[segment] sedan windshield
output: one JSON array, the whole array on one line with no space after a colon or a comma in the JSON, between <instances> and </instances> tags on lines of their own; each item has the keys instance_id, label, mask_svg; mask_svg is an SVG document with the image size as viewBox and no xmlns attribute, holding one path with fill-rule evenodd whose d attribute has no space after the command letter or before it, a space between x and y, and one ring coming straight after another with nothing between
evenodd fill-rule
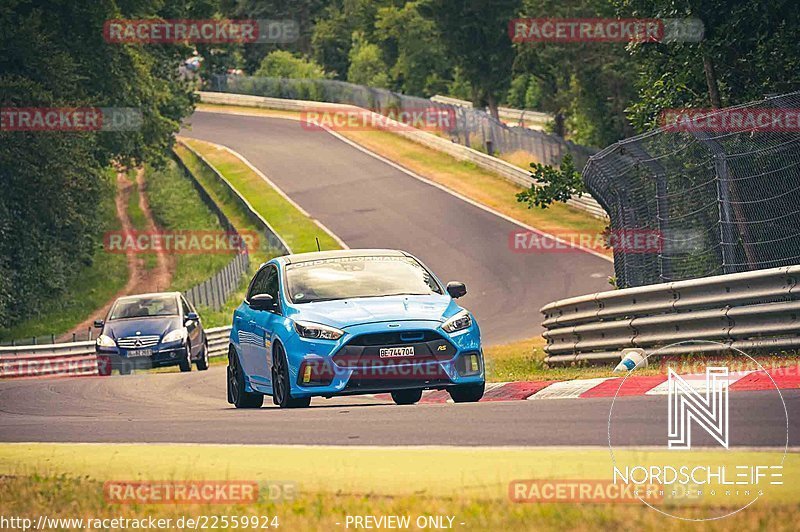
<instances>
[{"instance_id":1,"label":"sedan windshield","mask_svg":"<svg viewBox=\"0 0 800 532\"><path fill-rule=\"evenodd\" d=\"M130 298L119 299L115 304L110 315L110 320L133 318L139 318L157 316L167 316L179 314L176 296L146 296L148 297Z\"/></svg>"},{"instance_id":2,"label":"sedan windshield","mask_svg":"<svg viewBox=\"0 0 800 532\"><path fill-rule=\"evenodd\" d=\"M443 294L442 289L430 273L418 261L408 257L347 257L306 262L288 265L286 269L287 292L293 304L342 299L399 295L414 295Z\"/></svg>"}]
</instances>

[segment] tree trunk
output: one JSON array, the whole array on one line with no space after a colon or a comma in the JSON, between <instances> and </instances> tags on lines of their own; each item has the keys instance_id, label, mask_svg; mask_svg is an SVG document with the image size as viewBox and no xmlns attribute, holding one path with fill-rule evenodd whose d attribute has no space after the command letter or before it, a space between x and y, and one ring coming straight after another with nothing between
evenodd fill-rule
<instances>
[{"instance_id":1,"label":"tree trunk","mask_svg":"<svg viewBox=\"0 0 800 532\"><path fill-rule=\"evenodd\" d=\"M498 105L496 101L492 92L487 92L486 97L488 107L490 115L499 121Z\"/></svg>"},{"instance_id":2,"label":"tree trunk","mask_svg":"<svg viewBox=\"0 0 800 532\"><path fill-rule=\"evenodd\" d=\"M707 54L703 54L703 61L704 71L707 83L710 103L712 108L717 109L722 108L719 92L718 84L715 71L714 66L710 58Z\"/></svg>"}]
</instances>

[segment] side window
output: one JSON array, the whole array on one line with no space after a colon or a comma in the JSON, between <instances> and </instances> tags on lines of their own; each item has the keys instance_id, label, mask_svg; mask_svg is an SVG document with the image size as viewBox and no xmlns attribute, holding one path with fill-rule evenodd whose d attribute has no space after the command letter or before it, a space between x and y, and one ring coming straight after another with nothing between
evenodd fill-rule
<instances>
[{"instance_id":1,"label":"side window","mask_svg":"<svg viewBox=\"0 0 800 532\"><path fill-rule=\"evenodd\" d=\"M266 293L266 286L267 276L271 268L267 267L259 271L254 278L252 282L249 290L247 296L248 301L252 296L264 293Z\"/></svg>"},{"instance_id":2,"label":"side window","mask_svg":"<svg viewBox=\"0 0 800 532\"><path fill-rule=\"evenodd\" d=\"M269 272L266 279L265 293L271 295L276 302L279 300L279 283L277 269L273 267L269 267Z\"/></svg>"},{"instance_id":3,"label":"side window","mask_svg":"<svg viewBox=\"0 0 800 532\"><path fill-rule=\"evenodd\" d=\"M254 279L247 296L248 299L259 294L269 294L278 302L279 288L278 272L276 267L272 266L268 266L259 272Z\"/></svg>"},{"instance_id":4,"label":"side window","mask_svg":"<svg viewBox=\"0 0 800 532\"><path fill-rule=\"evenodd\" d=\"M180 299L184 316L185 316L191 312L193 312L190 307L188 303L185 299L185 298L181 296Z\"/></svg>"}]
</instances>

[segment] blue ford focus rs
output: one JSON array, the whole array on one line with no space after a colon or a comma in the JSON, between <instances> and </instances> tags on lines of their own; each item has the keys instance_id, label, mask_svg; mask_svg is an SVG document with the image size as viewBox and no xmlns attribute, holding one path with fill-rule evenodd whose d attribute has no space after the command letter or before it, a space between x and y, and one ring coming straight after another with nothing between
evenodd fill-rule
<instances>
[{"instance_id":1,"label":"blue ford focus rs","mask_svg":"<svg viewBox=\"0 0 800 532\"><path fill-rule=\"evenodd\" d=\"M454 301L467 292L463 283L449 282L446 287L418 260L406 252L389 250L342 250L288 255L271 260L260 267L250 284L244 301L234 312L228 356L227 381L228 401L240 409L261 407L265 395L272 395L273 402L283 408L308 406L312 397L389 392L396 404L413 404L420 400L424 389L445 389L455 402L475 402L483 396L485 377L479 327L472 315Z\"/></svg>"}]
</instances>

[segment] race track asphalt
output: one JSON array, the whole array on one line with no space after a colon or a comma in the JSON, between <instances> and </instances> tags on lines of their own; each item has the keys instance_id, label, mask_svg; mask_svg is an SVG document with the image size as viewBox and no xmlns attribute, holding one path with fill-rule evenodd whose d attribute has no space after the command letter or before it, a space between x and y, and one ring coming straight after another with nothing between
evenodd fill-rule
<instances>
[{"instance_id":1,"label":"race track asphalt","mask_svg":"<svg viewBox=\"0 0 800 532\"><path fill-rule=\"evenodd\" d=\"M302 207L336 234L351 248L395 248L409 251L428 265L443 281L458 280L467 283L468 295L460 301L475 314L486 342L495 343L533 337L541 333L541 306L557 299L610 289L606 279L614 272L610 262L580 250L529 254L513 253L509 247L509 234L521 227L416 179L321 130L304 129L298 121L197 111L181 134L227 146L245 157Z\"/></svg>"},{"instance_id":2,"label":"race track asphalt","mask_svg":"<svg viewBox=\"0 0 800 532\"><path fill-rule=\"evenodd\" d=\"M314 399L309 409L280 410L272 405L268 397L260 410L236 410L225 402L225 367L215 366L205 372L146 374L128 376L0 381L0 441L79 442L157 442L339 445L578 446L606 446L611 398L527 400L470 404L425 404L398 406L367 397ZM785 416L774 391L731 393L731 446L777 447L785 438ZM615 445L665 445L666 421L666 396L618 398L614 405L613 436ZM791 427L800 424L800 390L783 391ZM800 446L797 430L789 432L789 446Z\"/></svg>"}]
</instances>

